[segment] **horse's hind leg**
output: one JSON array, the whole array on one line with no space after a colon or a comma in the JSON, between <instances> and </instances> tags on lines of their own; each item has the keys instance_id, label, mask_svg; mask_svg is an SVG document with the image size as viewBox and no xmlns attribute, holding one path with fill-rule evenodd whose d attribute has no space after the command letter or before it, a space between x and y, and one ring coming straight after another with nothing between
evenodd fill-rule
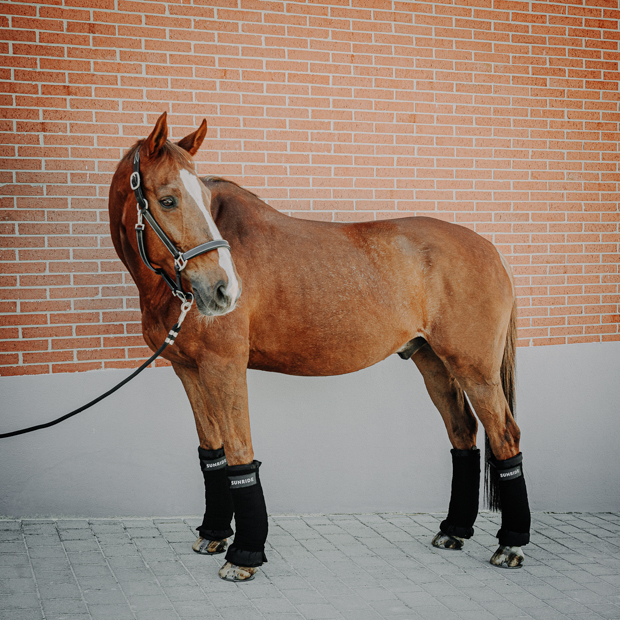
<instances>
[{"instance_id":1,"label":"horse's hind leg","mask_svg":"<svg viewBox=\"0 0 620 620\"><path fill-rule=\"evenodd\" d=\"M222 436L217 422L208 410L209 403L201 383L198 370L178 364L173 364L174 369L184 386L194 413L200 443L198 454L205 487L205 510L202 524L197 529L199 535L192 547L195 552L205 555L213 555L223 553L228 545L227 539L234 534L231 525L233 514L233 504L226 474L226 458L224 453Z\"/></svg>"},{"instance_id":2,"label":"horse's hind leg","mask_svg":"<svg viewBox=\"0 0 620 620\"><path fill-rule=\"evenodd\" d=\"M464 543L463 539L470 538L474 533L473 527L478 511L480 479L480 453L476 446L477 422L466 401L462 389L443 363L427 344L417 352L412 358L423 376L428 393L441 415L453 447L451 451L453 470L448 516L440 525L440 531L431 542L435 547L451 549L461 549Z\"/></svg>"},{"instance_id":3,"label":"horse's hind leg","mask_svg":"<svg viewBox=\"0 0 620 620\"><path fill-rule=\"evenodd\" d=\"M490 561L495 565L510 568L517 568L522 565L524 557L520 547L529 543L530 513L526 487L522 469L522 456L519 450L520 432L511 412L501 385L490 382L481 383L463 378L459 380L464 387L480 420L485 428L493 455L490 462L495 471L493 483L498 487L502 518L501 528L497 535L500 546Z\"/></svg>"}]
</instances>

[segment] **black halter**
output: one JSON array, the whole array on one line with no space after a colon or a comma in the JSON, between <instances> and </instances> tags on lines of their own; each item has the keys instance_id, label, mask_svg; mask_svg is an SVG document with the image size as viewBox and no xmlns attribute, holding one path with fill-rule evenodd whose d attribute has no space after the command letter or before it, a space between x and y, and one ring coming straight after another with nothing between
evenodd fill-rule
<instances>
[{"instance_id":1,"label":"black halter","mask_svg":"<svg viewBox=\"0 0 620 620\"><path fill-rule=\"evenodd\" d=\"M135 152L133 160L133 171L130 178L130 185L135 194L138 212L138 222L135 227L139 252L144 264L154 272L162 277L171 290L173 294L183 301L193 300L193 294L184 292L181 281L181 273L190 259L219 248L226 248L230 250L228 242L222 239L216 240L201 244L184 253L180 252L159 225L149 210L147 201L142 191L140 171L140 145ZM144 236L145 225L144 220L148 223L172 255L174 259L176 282L162 269L154 268L147 257Z\"/></svg>"}]
</instances>

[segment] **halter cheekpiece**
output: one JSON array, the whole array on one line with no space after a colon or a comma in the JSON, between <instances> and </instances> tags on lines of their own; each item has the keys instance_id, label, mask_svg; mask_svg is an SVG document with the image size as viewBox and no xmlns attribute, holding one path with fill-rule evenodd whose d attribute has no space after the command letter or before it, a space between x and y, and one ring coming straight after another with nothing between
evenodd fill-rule
<instances>
[{"instance_id":1,"label":"halter cheekpiece","mask_svg":"<svg viewBox=\"0 0 620 620\"><path fill-rule=\"evenodd\" d=\"M136 196L138 215L138 221L135 226L139 253L144 264L155 273L161 276L169 287L174 295L184 302L193 302L193 294L183 290L181 279L181 273L189 260L205 253L221 248L231 249L228 242L222 239L217 239L201 244L186 252L180 252L157 222L149 210L147 201L142 190L140 171L140 146L137 147L133 159L133 171L130 177L130 186ZM145 220L150 226L174 258L175 277L176 281L171 278L163 269L153 267L147 256L144 236Z\"/></svg>"}]
</instances>

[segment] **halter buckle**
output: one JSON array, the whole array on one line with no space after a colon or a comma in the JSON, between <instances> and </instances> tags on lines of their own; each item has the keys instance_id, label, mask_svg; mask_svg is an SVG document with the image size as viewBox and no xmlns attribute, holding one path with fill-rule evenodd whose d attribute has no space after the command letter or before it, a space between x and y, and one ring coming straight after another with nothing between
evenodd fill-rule
<instances>
[{"instance_id":1,"label":"halter buckle","mask_svg":"<svg viewBox=\"0 0 620 620\"><path fill-rule=\"evenodd\" d=\"M143 221L143 217L142 212L139 205L138 204L137 223L135 226L136 231L137 230L142 230L142 232L145 228L145 225Z\"/></svg>"},{"instance_id":2,"label":"halter buckle","mask_svg":"<svg viewBox=\"0 0 620 620\"><path fill-rule=\"evenodd\" d=\"M183 271L183 270L186 266L188 261L184 259L182 255L179 255L175 260L175 264L178 268L178 271Z\"/></svg>"},{"instance_id":3,"label":"halter buckle","mask_svg":"<svg viewBox=\"0 0 620 620\"><path fill-rule=\"evenodd\" d=\"M130 180L130 186L133 191L134 189L134 191L140 187L140 176L139 172L135 171L131 173Z\"/></svg>"}]
</instances>

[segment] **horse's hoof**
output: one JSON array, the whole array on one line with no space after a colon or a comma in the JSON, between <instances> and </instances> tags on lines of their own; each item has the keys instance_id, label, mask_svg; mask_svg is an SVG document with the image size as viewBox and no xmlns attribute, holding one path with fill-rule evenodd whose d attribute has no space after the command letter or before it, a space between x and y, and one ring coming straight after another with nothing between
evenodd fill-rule
<instances>
[{"instance_id":1,"label":"horse's hoof","mask_svg":"<svg viewBox=\"0 0 620 620\"><path fill-rule=\"evenodd\" d=\"M432 545L438 548L456 550L461 550L464 545L464 539L455 536L451 536L440 532L436 534L432 541Z\"/></svg>"},{"instance_id":2,"label":"horse's hoof","mask_svg":"<svg viewBox=\"0 0 620 620\"><path fill-rule=\"evenodd\" d=\"M495 553L491 558L490 563L496 566L510 569L519 568L523 565L525 557L520 547L515 546L513 547L500 545Z\"/></svg>"},{"instance_id":3,"label":"horse's hoof","mask_svg":"<svg viewBox=\"0 0 620 620\"><path fill-rule=\"evenodd\" d=\"M221 579L233 582L244 582L253 580L258 570L258 567L243 567L237 566L227 561L218 572Z\"/></svg>"},{"instance_id":4,"label":"horse's hoof","mask_svg":"<svg viewBox=\"0 0 620 620\"><path fill-rule=\"evenodd\" d=\"M192 549L199 554L210 555L222 554L227 549L228 543L227 539L219 540L210 540L199 537L192 546Z\"/></svg>"}]
</instances>

